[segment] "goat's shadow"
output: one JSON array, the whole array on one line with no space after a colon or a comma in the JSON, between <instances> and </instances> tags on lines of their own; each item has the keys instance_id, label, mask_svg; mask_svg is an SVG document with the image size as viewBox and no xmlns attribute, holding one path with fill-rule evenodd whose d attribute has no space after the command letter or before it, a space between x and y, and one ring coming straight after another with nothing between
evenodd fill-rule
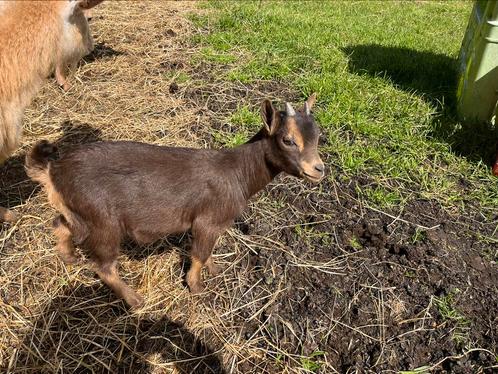
<instances>
[{"instance_id":1,"label":"goat's shadow","mask_svg":"<svg viewBox=\"0 0 498 374\"><path fill-rule=\"evenodd\" d=\"M84 63L83 64L95 62L95 61L125 54L124 52L116 50L102 42L98 42L100 43L95 44L94 49L91 53L84 57L80 63Z\"/></svg>"},{"instance_id":2,"label":"goat's shadow","mask_svg":"<svg viewBox=\"0 0 498 374\"><path fill-rule=\"evenodd\" d=\"M446 55L425 51L419 51L407 48L369 44L365 45L352 45L341 49L348 57L348 67L350 72L359 75L367 75L375 77L385 77L400 89L417 94L436 107L440 113L439 117L433 123L429 135L450 145L453 152L473 162L483 162L490 165L493 163L498 139L498 129L490 124L482 123L461 124L457 119L456 112L457 69L458 63L457 58L452 58Z\"/></svg>"},{"instance_id":3,"label":"goat's shadow","mask_svg":"<svg viewBox=\"0 0 498 374\"><path fill-rule=\"evenodd\" d=\"M16 357L10 361L15 363L14 372L36 368L41 372L53 372L57 368L71 368L73 372L149 373L153 370L148 361L151 355L159 356L161 362L169 364L181 373L201 374L205 373L216 374L225 373L222 364L213 349L183 326L181 322L173 321L164 316L156 319L139 317L128 313L121 301L109 303L113 298L106 286L96 285L92 287L81 286L75 289L70 287L61 290L61 295L51 301L35 320L31 321L32 329L24 336Z\"/></svg>"},{"instance_id":4,"label":"goat's shadow","mask_svg":"<svg viewBox=\"0 0 498 374\"><path fill-rule=\"evenodd\" d=\"M11 208L20 205L31 196L37 193L39 190L36 183L32 182L26 174L24 167L26 152L30 151L27 149L6 160L4 164L0 166L0 206L5 206ZM101 131L85 123L73 123L66 121L61 124L62 136L53 143L62 151L77 144L87 143L101 140Z\"/></svg>"},{"instance_id":5,"label":"goat's shadow","mask_svg":"<svg viewBox=\"0 0 498 374\"><path fill-rule=\"evenodd\" d=\"M168 235L148 245L140 245L128 237L122 245L122 253L128 255L126 256L133 260L141 261L153 254L170 253L174 247L178 248L185 254L187 254L191 243L191 232L186 232L178 235Z\"/></svg>"}]
</instances>

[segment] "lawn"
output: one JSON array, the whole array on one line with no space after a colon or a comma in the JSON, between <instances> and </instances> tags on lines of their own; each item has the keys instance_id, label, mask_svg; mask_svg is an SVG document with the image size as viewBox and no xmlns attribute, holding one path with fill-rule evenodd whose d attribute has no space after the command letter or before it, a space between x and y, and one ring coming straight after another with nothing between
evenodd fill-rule
<instances>
[{"instance_id":1,"label":"lawn","mask_svg":"<svg viewBox=\"0 0 498 374\"><path fill-rule=\"evenodd\" d=\"M469 2L211 2L206 5L210 16L193 16L195 24L209 32L193 37L202 46L201 55L204 60L226 67L225 80L250 84L260 80L278 82L292 88L297 94L292 99L302 99L313 92L318 92L319 102L316 117L325 132L323 152L328 155L331 178L367 177L372 183L361 188L362 197L369 203L379 207L402 208L407 201L420 198L435 199L448 208L464 209L467 204L478 204L484 210L493 210L498 200L498 183L488 170L494 153L498 132L493 128L482 125L461 125L455 115L455 97L457 57L471 8ZM242 115L248 108L241 107Z\"/></svg>"}]
</instances>

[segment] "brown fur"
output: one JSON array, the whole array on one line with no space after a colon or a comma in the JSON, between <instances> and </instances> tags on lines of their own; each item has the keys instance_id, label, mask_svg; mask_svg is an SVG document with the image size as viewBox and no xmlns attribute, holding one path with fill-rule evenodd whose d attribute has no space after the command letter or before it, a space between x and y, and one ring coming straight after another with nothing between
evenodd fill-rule
<instances>
[{"instance_id":1,"label":"brown fur","mask_svg":"<svg viewBox=\"0 0 498 374\"><path fill-rule=\"evenodd\" d=\"M190 229L193 237L191 252L192 265L187 275L187 282L192 292L200 292L203 288L201 273L203 266L207 266L210 272L216 274L218 270L211 256L216 241L242 212L249 198L263 188L280 172L319 181L324 175L324 168L317 151L319 132L312 116L300 112L291 118L286 112L275 111L270 101L265 101L261 109L265 127L246 144L233 149L213 150L163 147L133 142L102 142L79 146L55 161L49 158L55 155L55 148L48 142L39 142L27 157L26 168L29 176L43 185L48 194L50 203L62 214L54 224L59 241L57 248L63 259L68 258L72 261L74 252L68 238L69 232L73 241L87 251L100 278L132 307L138 306L143 300L121 280L117 273L117 259L122 241L128 237L139 243L152 242L167 234L180 233ZM282 139L299 135L305 147L301 150L296 144L286 145Z\"/></svg>"},{"instance_id":2,"label":"brown fur","mask_svg":"<svg viewBox=\"0 0 498 374\"><path fill-rule=\"evenodd\" d=\"M58 81L65 89L69 88L65 75L66 69L75 65L78 60L93 49L93 43L83 11L101 1L81 0L76 2L62 1L22 1L0 2L1 21L0 26L0 164L16 150L20 142L22 131L21 124L24 110L28 105L47 77L55 71ZM0 220L8 218L10 214L2 214L3 207L0 211Z\"/></svg>"}]
</instances>

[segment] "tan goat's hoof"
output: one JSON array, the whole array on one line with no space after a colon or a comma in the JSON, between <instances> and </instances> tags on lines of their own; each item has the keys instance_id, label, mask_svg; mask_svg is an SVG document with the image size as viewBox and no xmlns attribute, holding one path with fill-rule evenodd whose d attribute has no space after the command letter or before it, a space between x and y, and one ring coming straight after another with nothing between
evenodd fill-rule
<instances>
[{"instance_id":1,"label":"tan goat's hoof","mask_svg":"<svg viewBox=\"0 0 498 374\"><path fill-rule=\"evenodd\" d=\"M62 84L61 87L65 92L69 91L69 90L71 87L71 85L67 82L66 82Z\"/></svg>"},{"instance_id":2,"label":"tan goat's hoof","mask_svg":"<svg viewBox=\"0 0 498 374\"><path fill-rule=\"evenodd\" d=\"M10 210L6 208L0 207L0 222L6 222L13 223L17 221L18 221L19 217L18 215L11 210Z\"/></svg>"}]
</instances>

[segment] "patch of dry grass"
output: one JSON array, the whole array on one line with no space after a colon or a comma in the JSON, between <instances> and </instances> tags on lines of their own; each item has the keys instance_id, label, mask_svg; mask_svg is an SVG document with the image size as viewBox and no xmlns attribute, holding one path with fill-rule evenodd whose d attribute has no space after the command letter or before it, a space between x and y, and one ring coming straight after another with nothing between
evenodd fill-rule
<instances>
[{"instance_id":1,"label":"patch of dry grass","mask_svg":"<svg viewBox=\"0 0 498 374\"><path fill-rule=\"evenodd\" d=\"M282 245L262 237L247 236L232 228L217 246L224 248L215 260L226 269L220 277L208 281L208 291L201 297L192 297L182 282L182 258L189 246L188 234L171 242L166 239L147 247L138 256L136 246L128 244L120 261L122 277L145 297L146 305L138 311L130 312L98 279L86 264L65 266L52 249L55 240L51 232L51 222L56 213L48 204L44 193L28 180L23 170L24 153L39 139L56 141L63 148L75 144L102 139L135 140L165 145L206 147L210 142L211 124L221 125L229 111L237 107L240 98L249 95L247 87L214 80L204 81L192 58L198 51L188 43L192 27L185 15L196 7L194 2L109 2L98 7L91 25L97 48L70 78L73 86L68 93L61 92L52 78L25 113L23 147L1 168L0 195L1 203L12 208L23 217L13 226L3 225L0 235L0 368L12 373L136 372L204 372L269 371L276 363L257 359L267 357L260 340L266 337L259 331L250 336L242 336L241 324L260 318L261 310L242 300L250 293L255 304L264 301L268 306L286 289L285 283L274 287L251 282L248 255L256 247L274 248ZM271 89L262 92L255 86L250 94L256 102L267 96ZM278 210L269 209L267 214L278 214Z\"/></svg>"}]
</instances>

